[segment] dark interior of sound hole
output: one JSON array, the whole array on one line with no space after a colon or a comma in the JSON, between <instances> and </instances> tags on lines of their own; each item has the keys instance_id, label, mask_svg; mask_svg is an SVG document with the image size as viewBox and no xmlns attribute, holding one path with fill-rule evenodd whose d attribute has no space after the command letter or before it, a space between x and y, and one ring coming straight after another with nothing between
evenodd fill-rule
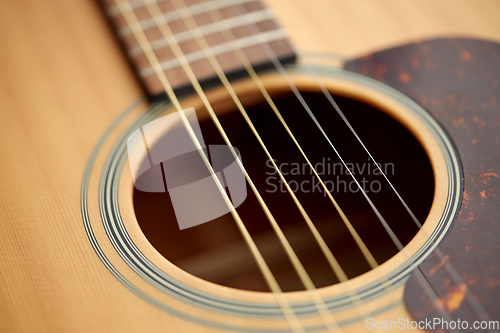
<instances>
[{"instance_id":1,"label":"dark interior of sound hole","mask_svg":"<svg viewBox=\"0 0 500 333\"><path fill-rule=\"evenodd\" d=\"M149 193L133 189L134 208L140 226L146 237L159 253L182 269L202 279L226 286L253 291L270 291L260 272L231 215L227 214L201 225L182 230L178 226L169 193ZM381 111L360 101L338 96L333 96L368 149L419 220L424 221L429 213L434 193L433 171L426 153L414 136L402 125ZM247 106L247 112L273 157L281 168L298 198L349 278L366 273L370 268L330 200L318 185L298 150L269 106L264 103ZM306 154L330 189L332 194L380 265L396 254L397 250L384 228L330 146L294 95L290 93L274 95L276 104ZM267 157L242 117L235 107L234 111L219 117L233 145L239 149L244 166L317 287L332 285L338 281L290 196L280 185L279 179L269 166ZM328 136L378 209L402 243L407 244L419 230L387 183L370 161L366 153L323 94L303 91L304 97ZM296 291L304 288L250 187L247 186L247 197L237 210L281 287L285 291ZM225 144L210 119L200 122L205 144Z\"/></svg>"}]
</instances>

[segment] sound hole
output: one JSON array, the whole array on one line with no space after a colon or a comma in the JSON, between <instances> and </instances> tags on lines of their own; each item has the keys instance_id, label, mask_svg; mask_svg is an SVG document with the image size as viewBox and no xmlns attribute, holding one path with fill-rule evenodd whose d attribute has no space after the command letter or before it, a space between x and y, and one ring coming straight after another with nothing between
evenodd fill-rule
<instances>
[{"instance_id":1,"label":"sound hole","mask_svg":"<svg viewBox=\"0 0 500 333\"><path fill-rule=\"evenodd\" d=\"M230 287L255 291L270 291L261 274L231 215L227 214L204 224L183 230L179 230L169 193L148 193L134 189L133 198L136 217L144 234L160 254L183 270L207 281ZM424 149L407 129L383 112L363 102L340 96L333 96L368 149L419 220L425 221L433 201L434 189L433 170ZM298 198L350 279L371 270L340 217L291 139L269 106L264 103L246 106L247 111L258 132ZM337 201L380 265L396 254L397 250L382 225L333 150L294 95L289 92L274 96L275 102L296 138ZM233 145L239 149L244 166L317 287L328 286L339 282L325 258L294 203L270 165L266 155L236 108L233 112L226 113L219 118ZM406 244L414 237L418 230L413 221L361 146L322 93L303 92L303 96L342 157L354 175L402 243ZM295 271L251 189L247 185L247 197L237 210L284 292L304 289ZM211 120L199 122L206 145L225 144Z\"/></svg>"}]
</instances>

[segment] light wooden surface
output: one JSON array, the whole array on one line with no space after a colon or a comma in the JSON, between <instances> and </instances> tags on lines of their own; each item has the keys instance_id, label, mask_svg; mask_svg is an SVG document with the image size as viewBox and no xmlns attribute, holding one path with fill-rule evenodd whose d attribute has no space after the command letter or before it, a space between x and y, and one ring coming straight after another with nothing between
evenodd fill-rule
<instances>
[{"instance_id":1,"label":"light wooden surface","mask_svg":"<svg viewBox=\"0 0 500 333\"><path fill-rule=\"evenodd\" d=\"M83 229L80 211L80 186L85 164L95 143L114 118L142 94L129 67L96 4L88 0L40 0L36 1L2 0L0 7L0 162L0 332L153 332L187 332L195 330L207 332L211 330L168 315L137 298L111 275L96 256ZM460 35L500 40L500 3L493 0L375 1L341 0L309 1L273 0L266 3L275 10L281 23L289 29L292 40L299 50L337 53L352 56L404 42L435 36Z\"/></svg>"},{"instance_id":2,"label":"light wooden surface","mask_svg":"<svg viewBox=\"0 0 500 333\"><path fill-rule=\"evenodd\" d=\"M289 30L292 40L300 51L325 52L352 57L369 52L423 39L450 36L458 36L489 39L495 41L500 40L500 2L493 0L389 0L368 1L364 0L314 0L310 1L292 0L266 0L268 6L274 9L283 26Z\"/></svg>"}]
</instances>

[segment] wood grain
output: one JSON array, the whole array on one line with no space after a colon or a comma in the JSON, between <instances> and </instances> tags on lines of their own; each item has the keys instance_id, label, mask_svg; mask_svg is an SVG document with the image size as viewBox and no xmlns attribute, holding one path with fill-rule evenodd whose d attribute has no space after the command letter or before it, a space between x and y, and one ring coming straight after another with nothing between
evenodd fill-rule
<instances>
[{"instance_id":1,"label":"wood grain","mask_svg":"<svg viewBox=\"0 0 500 333\"><path fill-rule=\"evenodd\" d=\"M0 2L0 101L0 150L2 154L0 178L0 268L0 331L5 332L166 332L194 331L209 332L213 330L170 316L139 300L109 273L96 256L83 229L80 212L80 185L85 164L95 143L116 116L143 93L98 7L93 1L77 0L68 1L58 0L5 0ZM500 23L497 18L500 4L494 1L356 1L352 0L324 1L272 0L267 5L275 10L282 25L289 30L293 41L299 50L337 53L353 56L400 43L441 35L465 35L498 40L500 35Z\"/></svg>"},{"instance_id":2,"label":"wood grain","mask_svg":"<svg viewBox=\"0 0 500 333\"><path fill-rule=\"evenodd\" d=\"M493 0L479 1L465 0L424 0L420 1L404 0L381 0L373 1L353 0L349 1L321 0L312 1L290 0L274 0L265 2L276 11L279 23L289 31L295 45L299 51L322 52L339 54L350 58L359 55L395 46L400 44L419 41L424 39L451 36L459 36L492 40L500 40L500 23L497 19L500 8L500 4Z\"/></svg>"}]
</instances>

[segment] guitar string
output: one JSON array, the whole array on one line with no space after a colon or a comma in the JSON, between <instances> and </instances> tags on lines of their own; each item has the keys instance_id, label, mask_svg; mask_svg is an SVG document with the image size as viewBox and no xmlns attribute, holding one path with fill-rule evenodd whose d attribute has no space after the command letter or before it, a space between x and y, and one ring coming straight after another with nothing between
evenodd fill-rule
<instances>
[{"instance_id":1,"label":"guitar string","mask_svg":"<svg viewBox=\"0 0 500 333\"><path fill-rule=\"evenodd\" d=\"M194 79L191 78L192 82L196 88L196 86L198 86L197 88L198 92L204 92L200 89L202 88L199 86L199 82L193 80L197 80L196 79L194 76ZM318 294L315 298L314 296L314 300L316 303L324 301L319 296ZM168 32L165 37L168 39L168 35L169 37L171 34L171 32ZM205 103L208 109L210 110L210 105L206 103ZM148 55L151 57L155 57L154 53ZM227 140L226 141L230 146L230 143L226 136L225 140L226 138ZM325 323L326 325L329 320L327 319L325 319ZM217 118L213 118L214 122L217 122ZM221 133L224 137L225 135L225 134L222 130ZM184 59L185 64L189 65L188 64L187 61ZM249 181L251 182L251 181L248 176L249 175L246 175ZM181 54L177 54L177 56L182 56L182 51ZM237 158L236 154L233 151L233 154L235 154L235 158ZM302 269L305 274L306 274L307 274L303 268ZM150 46L148 51L151 51L151 47ZM189 67L184 67L185 69L189 69ZM194 73L190 73L193 77L194 75ZM203 99L203 94L201 94L200 95ZM326 309L326 304L325 306L323 302L324 309L325 307ZM154 62L158 63L157 59L155 59L156 61ZM310 281L310 278L306 275L306 276ZM312 285L312 288L314 288L314 285ZM187 72L189 75L189 70ZM214 115L213 110L211 110ZM245 170L242 171L246 172ZM257 195L259 194L257 193L256 193ZM306 283L308 282L306 281L305 281ZM311 288L310 285L309 288ZM135 17L135 12L134 15Z\"/></svg>"},{"instance_id":2,"label":"guitar string","mask_svg":"<svg viewBox=\"0 0 500 333\"><path fill-rule=\"evenodd\" d=\"M383 176L407 211L419 229L423 232L424 237L428 238L429 234L425 228L422 228L422 224L415 215L396 189L375 159L369 151L340 108L326 88L323 82L319 79L318 74L312 66L306 65L314 75L319 86L325 96L345 123L369 156L374 165L376 165L379 171ZM465 296L472 309L481 320L490 321L491 317L485 308L480 303L464 281L441 250L438 244L434 250L453 280L458 285L464 285L466 288Z\"/></svg>"},{"instance_id":3,"label":"guitar string","mask_svg":"<svg viewBox=\"0 0 500 333\"><path fill-rule=\"evenodd\" d=\"M425 237L429 236L428 231L422 228L422 224L415 215L385 174L381 169L379 165L364 144L339 107L322 82L318 79L318 83L323 93L340 116L366 152L371 160L376 166L400 201L419 229L421 229ZM443 253L438 245L434 250L446 269L456 285L463 285L466 289L465 296L472 309L478 317L485 321L491 321L491 317L486 309L483 307L469 287ZM311 71L314 72L314 76L318 78L317 73L313 67L308 65ZM404 25L403 22L397 22L401 25Z\"/></svg>"},{"instance_id":4,"label":"guitar string","mask_svg":"<svg viewBox=\"0 0 500 333\"><path fill-rule=\"evenodd\" d=\"M214 55L211 51L206 40L200 32L199 28L194 20L189 10L187 19L184 15L179 15L187 27L189 32L196 41L219 78L231 96L240 111L258 138L258 133L255 132L253 125L244 108L237 96L228 79ZM325 256L329 262L335 274L341 282L346 282L348 279L345 273L331 252L316 228L310 219L306 219L307 222L313 234L320 246ZM353 304L359 304L361 300L358 294L354 298L352 292L347 293ZM368 309L365 314L359 313L360 318L364 318L367 314L369 318L371 314ZM179 1L183 3L183 7L187 7L184 1ZM343 283L342 285L344 289L349 289ZM193 30L197 31L198 38L195 35ZM362 307L366 310L366 305L362 303ZM280 173L280 176L285 183L283 177ZM351 286L350 291L355 291ZM324 185L318 175L320 182ZM305 156L304 156L308 162L310 166L310 163ZM361 311L356 306L356 310ZM155 12L157 15L162 13ZM285 123L285 127L289 130ZM291 135L294 140L296 139ZM269 156L270 160L273 159Z\"/></svg>"},{"instance_id":5,"label":"guitar string","mask_svg":"<svg viewBox=\"0 0 500 333\"><path fill-rule=\"evenodd\" d=\"M247 229L229 198L224 188L220 182L201 146L199 141L183 111L182 107L163 71L157 58L143 30L141 29L134 29L135 26L140 26L136 16L128 0L114 0L117 7L132 31L136 39L151 65L155 70L161 83L170 99L180 116L183 124L199 152L204 162L209 170L231 213L260 270L280 307L291 330L296 333L305 332L271 271ZM228 147L232 148L229 142ZM236 160L239 160L235 153Z\"/></svg>"},{"instance_id":6,"label":"guitar string","mask_svg":"<svg viewBox=\"0 0 500 333\"><path fill-rule=\"evenodd\" d=\"M252 123L233 88L215 56L211 50L206 39L200 30L191 13L187 10L187 18L183 15L179 15L188 29L192 36L196 41L219 78L233 99L238 108L251 127L253 127ZM284 120L279 111L260 81L255 78L256 73L252 72L253 68L248 66L249 62L245 55L240 55L238 57L262 92L271 107L285 128L323 187L341 216L345 220L349 228L354 231L354 238L362 244L361 249L367 250L368 263L374 262L373 269L377 263L350 223L338 204L327 189L323 181L319 176ZM333 271L348 294L352 304L361 304L366 313L361 313L358 307L355 308L359 312L360 318L371 317L371 313L363 302L340 265L315 226L310 219L305 221L310 223L308 225ZM209 13L213 22L219 24L222 19L213 17L214 8L207 8L206 3L204 1L205 12ZM225 36L227 43L232 42ZM218 29L224 32L229 29ZM184 7L187 7L184 1L182 1Z\"/></svg>"},{"instance_id":7,"label":"guitar string","mask_svg":"<svg viewBox=\"0 0 500 333\"><path fill-rule=\"evenodd\" d=\"M166 34L168 35L165 36L167 39L169 35L170 37L171 33L172 32ZM202 91L201 88L202 87L199 87L201 91ZM321 317L324 318L324 315ZM235 157L237 158L236 155ZM191 81L193 81L192 79ZM221 134L223 134L222 132ZM188 67L189 69L189 66Z\"/></svg>"},{"instance_id":8,"label":"guitar string","mask_svg":"<svg viewBox=\"0 0 500 333\"><path fill-rule=\"evenodd\" d=\"M329 314L328 308L317 291L315 286L310 277L305 269L277 223L245 169L240 164L240 166L257 198L268 216L272 226L299 276L301 281L307 290L317 309L323 321L327 327L332 327L339 328L338 325ZM156 26L160 31L170 46L172 51L187 75L191 83L202 100L210 115L227 144L231 146L229 139L219 122L216 114L209 102L189 63L182 51L179 44L175 38L160 8L156 2L143 2L146 8L155 22ZM263 142L247 116L246 119L267 155L272 161L272 158ZM301 208L301 212L308 218L304 210L294 196L295 203Z\"/></svg>"},{"instance_id":9,"label":"guitar string","mask_svg":"<svg viewBox=\"0 0 500 333\"><path fill-rule=\"evenodd\" d=\"M232 48L245 68L260 90L290 136L320 182L323 186L325 191L341 216L354 238L359 237L349 221L338 205L309 161L306 155L296 140L293 134L284 120L269 94L244 53L241 48L237 49L233 46ZM373 270L379 266L369 251L362 251L365 255L365 258ZM208 9L206 5L211 2L204 2L205 4L206 12L209 12L211 17L214 22L225 23L219 12L218 18L213 16L216 10L212 8ZM236 39L230 30L226 27L223 29L219 29L225 36L227 42L232 44ZM389 291L395 290L394 286L390 283L385 275L381 276L380 272L376 270L378 277L382 280L384 280L385 289ZM344 276L345 278L340 280L344 282L350 283L340 267L340 272L334 268L334 272L339 276ZM357 299L353 301L353 304L361 301L359 296L355 290L352 290ZM366 247L360 237L358 243L361 250ZM353 297L353 293L349 293L349 297ZM364 303L361 304L366 308ZM230 37L226 37L229 33ZM205 49L210 50L206 46ZM353 289L351 285L349 289ZM327 248L331 255L332 255L328 248Z\"/></svg>"},{"instance_id":10,"label":"guitar string","mask_svg":"<svg viewBox=\"0 0 500 333\"><path fill-rule=\"evenodd\" d=\"M355 178L354 180L356 181ZM359 182L358 185L359 187ZM397 245L397 244L396 243L396 245Z\"/></svg>"},{"instance_id":11,"label":"guitar string","mask_svg":"<svg viewBox=\"0 0 500 333\"><path fill-rule=\"evenodd\" d=\"M378 169L381 174L389 185L416 225L422 232L425 238L430 236L426 229L422 228L422 224L414 214L408 205L399 193L365 145L340 108L326 88L323 82L319 79L318 74L314 68L308 64L306 65L315 78L322 92L339 115L343 120L346 125L358 141L369 157L369 158ZM443 264L448 273L457 286L462 285L466 287L465 296L473 311L481 319L485 321L491 321L491 317L487 311L478 300L472 291L441 250L438 244L434 250L434 251Z\"/></svg>"},{"instance_id":12,"label":"guitar string","mask_svg":"<svg viewBox=\"0 0 500 333\"><path fill-rule=\"evenodd\" d=\"M457 286L462 285L466 287L465 296L467 301L477 316L484 321L491 321L491 317L486 309L481 304L472 291L441 250L438 244L434 250L434 251ZM342 118L368 155L371 160L379 169L381 173L409 214L419 229L421 229L425 237L429 236L428 231L422 228L422 224L414 214L385 174L381 169L374 158L370 153L364 144L350 124L337 104L325 88L323 83L320 87L323 92L337 112ZM406 30L408 30L408 28L403 21L398 20L399 25ZM309 66L311 70L315 72L313 67Z\"/></svg>"},{"instance_id":13,"label":"guitar string","mask_svg":"<svg viewBox=\"0 0 500 333\"><path fill-rule=\"evenodd\" d=\"M271 107L272 107L276 114L304 157L320 182L324 185L322 181L307 158L305 154L289 129L287 125L284 121L274 103L265 89L262 83L256 74L248 59L244 53L241 48L239 50L235 50L233 45L233 49L238 55L238 57L246 69L249 74L260 89L263 94ZM206 58L212 59L211 63L218 75L221 81L227 80L225 75L212 54ZM343 214L328 190L327 190L325 186L325 192L329 194L332 201L335 207L338 208L339 213ZM219 17L214 18L212 14L210 16L214 22L225 22L221 16L219 10ZM208 45L199 45L201 49L210 53L210 49ZM226 42L231 44L235 39L233 35L229 38L225 35ZM206 12L213 13L216 11L213 8L208 10L205 2L204 1ZM218 29L221 31L228 33L232 35L230 29ZM344 272L339 273L334 267L334 271L338 277ZM422 277L417 277L417 278L421 284L426 282L422 281ZM445 313L442 308L439 312L443 313L444 317L449 317L444 315ZM432 300L434 298L431 292L429 295ZM189 27L194 38L196 38L192 32L192 28ZM385 281L389 282L388 281L386 276L384 275ZM198 30L198 35L203 36L199 31ZM327 246L328 252L332 255L328 248ZM352 297L351 292L348 296ZM324 239L320 238L319 242ZM350 224L347 220L346 224ZM359 295L355 294L358 296L357 298L359 299ZM388 284L392 287L392 284ZM218 70L215 68L219 67ZM215 59L215 64L213 63Z\"/></svg>"},{"instance_id":14,"label":"guitar string","mask_svg":"<svg viewBox=\"0 0 500 333\"><path fill-rule=\"evenodd\" d=\"M419 229L423 231L424 236L428 237L429 235L426 230L421 228L422 224L418 220L388 178L383 172L346 118L318 76L315 70L313 73L318 83L321 90L352 132L368 154L370 159L373 161L412 218ZM437 245L435 250L438 256L443 262L446 269L457 285L463 284L467 289L465 296L474 311L478 317L486 321L491 320L489 315L463 280L446 258ZM268 45L264 45L267 54L272 53L271 61L276 68L286 79L289 84L291 89L304 107L337 155L342 160L339 154L324 131L291 79L289 77L284 66L282 65L274 51ZM399 251L405 252L404 248L391 229L371 201L345 163L341 161L361 191L383 225L393 240ZM425 291L429 296L434 295L430 298L433 304L436 303L431 299L439 300L439 296L430 283L425 277L419 268L417 274L422 276L417 277L421 285L425 289L423 282L431 288ZM258 26L254 24L255 29L255 33L261 32ZM308 63L306 67L313 68ZM442 304L442 299L438 303ZM442 310L438 310L442 315Z\"/></svg>"},{"instance_id":15,"label":"guitar string","mask_svg":"<svg viewBox=\"0 0 500 333\"><path fill-rule=\"evenodd\" d=\"M344 166L358 186L358 187L363 193L372 208L388 232L399 251L403 253L407 258L408 256L406 250L402 245L397 237L390 228L362 188L343 160L338 152L331 142L298 90L286 71L286 70L279 60L279 59L270 46L263 42L262 44L268 56L271 60L276 68L286 80L294 94L299 100L329 143L337 155L344 165ZM442 302L433 288L420 270L419 268L415 275L421 285L424 289L427 295L436 308L436 309L442 316L451 320L451 318L446 311ZM254 32L258 37L260 30L256 24L253 24ZM242 6L238 6L240 9Z\"/></svg>"},{"instance_id":16,"label":"guitar string","mask_svg":"<svg viewBox=\"0 0 500 333\"><path fill-rule=\"evenodd\" d=\"M318 178L321 183L322 181L317 174L307 158L304 153L300 146L295 139L293 135L284 121L269 95L265 89L266 88L262 89L263 87L262 83L251 66L246 56L241 49L235 51L233 46L233 51L239 54L239 59L247 70L250 75L254 80L256 84L260 87L263 94L266 98L285 128L286 128L289 134L292 138L301 152L303 156L309 164L311 168L315 174ZM221 17L214 18L211 14L213 22L225 22ZM211 50L207 45L200 45L200 49ZM233 35L231 39L226 37L226 41L230 43L235 40ZM229 29L219 29L222 31L232 34ZM344 272L339 273L337 269L333 271L339 276ZM353 303L359 303L359 295L356 294L358 301L354 300ZM332 197L330 196L334 205L340 209L336 204ZM387 278L384 274L383 279L388 282ZM325 191L329 194L329 192L325 187ZM350 292L349 295L352 300L352 295ZM218 74L221 79L223 79L219 73ZM210 9L206 11L211 13ZM342 213L341 209L338 213ZM393 288L392 284L388 284ZM373 270L376 267L372 266ZM199 36L203 34L198 33ZM422 281L420 277L419 276L419 280ZM219 72L223 71L219 69ZM212 54L212 58L214 58L213 56ZM380 279L380 274L379 277ZM343 282L345 281L340 281Z\"/></svg>"},{"instance_id":17,"label":"guitar string","mask_svg":"<svg viewBox=\"0 0 500 333\"><path fill-rule=\"evenodd\" d=\"M166 38L170 36L171 34L171 32L167 32L167 34L165 36ZM160 10L159 11L159 7L158 9L160 16L164 17L163 16ZM158 12L154 13L155 14L151 13L153 15L158 14ZM167 23L165 22L161 22L165 24ZM252 123L248 124L251 125L251 124ZM257 132L256 135L258 135ZM266 148L264 147L263 147L264 149ZM272 159L271 156L270 159Z\"/></svg>"}]
</instances>

